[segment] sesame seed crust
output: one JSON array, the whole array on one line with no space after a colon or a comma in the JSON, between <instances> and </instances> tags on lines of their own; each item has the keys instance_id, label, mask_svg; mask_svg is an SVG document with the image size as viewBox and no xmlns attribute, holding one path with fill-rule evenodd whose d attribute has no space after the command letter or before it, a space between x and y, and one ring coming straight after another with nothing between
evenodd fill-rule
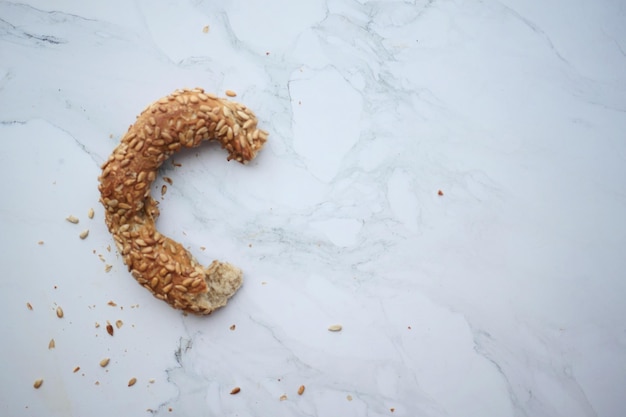
<instances>
[{"instance_id":1,"label":"sesame seed crust","mask_svg":"<svg viewBox=\"0 0 626 417\"><path fill-rule=\"evenodd\" d=\"M105 210L105 222L128 269L136 280L156 297L169 303L172 307L196 314L207 314L224 305L242 284L242 272L231 264L214 261L206 269L179 243L156 231L155 222L159 215L158 204L152 197L150 190L159 168L171 155L183 148L195 148L205 141L218 141L228 153L228 158L244 164L253 159L266 142L268 133L257 128L257 117L245 106L204 92L201 88L178 90L148 106L137 118L104 164L99 179L100 200Z\"/></svg>"}]
</instances>

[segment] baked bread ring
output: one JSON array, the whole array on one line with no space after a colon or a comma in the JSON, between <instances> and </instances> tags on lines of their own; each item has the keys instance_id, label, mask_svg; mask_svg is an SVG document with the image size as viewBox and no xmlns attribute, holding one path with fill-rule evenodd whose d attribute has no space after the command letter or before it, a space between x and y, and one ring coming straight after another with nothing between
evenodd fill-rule
<instances>
[{"instance_id":1,"label":"baked bread ring","mask_svg":"<svg viewBox=\"0 0 626 417\"><path fill-rule=\"evenodd\" d=\"M154 226L159 213L157 203L151 196L150 190L159 168L172 154L184 147L189 148L196 147L206 140L216 140L229 152L228 159L244 163L253 159L266 141L268 133L257 128L257 118L246 106L211 95L200 88L179 90L149 105L137 118L103 166L99 180L100 200L105 209L105 221L129 270L138 282L158 298L167 302L175 308L198 314L207 314L224 305L242 284L242 271L229 264L215 261L206 268L202 267L181 244L159 233Z\"/></svg>"}]
</instances>

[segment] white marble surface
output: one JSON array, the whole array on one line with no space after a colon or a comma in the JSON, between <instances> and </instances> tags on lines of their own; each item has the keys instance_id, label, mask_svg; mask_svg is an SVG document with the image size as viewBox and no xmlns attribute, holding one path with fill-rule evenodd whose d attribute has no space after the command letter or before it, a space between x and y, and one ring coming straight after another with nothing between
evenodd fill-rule
<instances>
[{"instance_id":1,"label":"white marble surface","mask_svg":"<svg viewBox=\"0 0 626 417\"><path fill-rule=\"evenodd\" d=\"M0 253L1 341L0 414L7 416L356 416L623 416L626 412L626 9L623 1L347 1L55 1L33 0L21 3L0 1ZM222 94L227 88L238 92L237 100L253 109L271 138L256 160L247 166L225 161L226 153L212 145L179 155L161 173L174 179L161 203L160 230L185 244L205 264L216 258L242 267L246 283L226 308L208 317L186 317L154 298L128 275L105 227L97 187L98 168L145 105L177 88L198 86ZM104 329L107 321L124 321L111 338ZM63 220L72 213L81 220L77 226ZM344 326L338 334L326 330L334 322ZM83 228L91 231L86 241L77 237ZM98 365L105 356L112 360L106 369ZM55 307L63 306L64 318L56 318ZM40 389L32 388L35 379L45 379Z\"/></svg>"}]
</instances>

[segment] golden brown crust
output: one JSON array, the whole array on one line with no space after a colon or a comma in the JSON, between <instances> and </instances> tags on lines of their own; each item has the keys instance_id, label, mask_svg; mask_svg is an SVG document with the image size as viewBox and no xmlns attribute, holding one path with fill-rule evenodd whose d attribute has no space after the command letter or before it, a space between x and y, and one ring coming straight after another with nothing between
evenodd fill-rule
<instances>
[{"instance_id":1,"label":"golden brown crust","mask_svg":"<svg viewBox=\"0 0 626 417\"><path fill-rule=\"evenodd\" d=\"M228 159L244 163L254 158L267 139L268 133L258 129L256 116L243 105L214 96L197 88L192 90L178 90L148 106L137 118L103 166L100 181L101 202L105 208L105 221L129 270L138 282L158 297L176 308L198 314L207 314L226 304L227 299L235 293L242 283L242 272L231 265L215 261L207 268L202 267L182 245L160 234L154 226L159 213L156 202L151 198L150 187L161 164L182 147L194 148L206 140L217 140L229 153Z\"/></svg>"}]
</instances>

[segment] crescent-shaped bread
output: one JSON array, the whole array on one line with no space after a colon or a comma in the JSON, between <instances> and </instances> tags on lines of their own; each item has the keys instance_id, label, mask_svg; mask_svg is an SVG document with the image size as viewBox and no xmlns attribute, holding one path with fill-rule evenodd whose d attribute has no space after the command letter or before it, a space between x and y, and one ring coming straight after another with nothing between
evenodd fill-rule
<instances>
[{"instance_id":1,"label":"crescent-shaped bread","mask_svg":"<svg viewBox=\"0 0 626 417\"><path fill-rule=\"evenodd\" d=\"M150 188L162 163L180 149L198 147L204 140L217 140L228 153L228 159L244 163L253 159L266 141L268 133L257 128L257 118L246 106L206 93L200 88L179 90L149 105L137 118L103 166L99 180L100 200L104 207L106 224L126 265L136 280L158 298L167 302L175 308L198 314L207 314L224 305L242 284L242 271L229 264L215 261L205 268L179 243L156 231L155 222L159 214L157 203L151 196Z\"/></svg>"}]
</instances>

